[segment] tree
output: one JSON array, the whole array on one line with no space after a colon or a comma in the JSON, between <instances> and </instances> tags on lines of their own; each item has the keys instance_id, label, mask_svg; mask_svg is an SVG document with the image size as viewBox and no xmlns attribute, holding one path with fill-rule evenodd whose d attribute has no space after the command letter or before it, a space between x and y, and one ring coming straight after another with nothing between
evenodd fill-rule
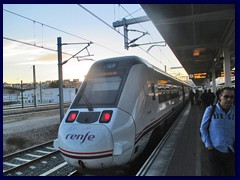
<instances>
[{"instance_id":1,"label":"tree","mask_svg":"<svg viewBox=\"0 0 240 180\"><path fill-rule=\"evenodd\" d=\"M49 86L51 88L58 88L59 86L59 81L58 80L56 81L52 81Z\"/></svg>"}]
</instances>

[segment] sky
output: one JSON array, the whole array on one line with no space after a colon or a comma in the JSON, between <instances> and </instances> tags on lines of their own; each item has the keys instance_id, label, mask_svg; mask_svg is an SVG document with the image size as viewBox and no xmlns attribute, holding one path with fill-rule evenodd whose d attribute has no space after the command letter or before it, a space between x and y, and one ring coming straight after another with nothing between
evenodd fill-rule
<instances>
[{"instance_id":1,"label":"sky","mask_svg":"<svg viewBox=\"0 0 240 180\"><path fill-rule=\"evenodd\" d=\"M63 65L63 79L76 79L83 80L89 69L94 62L102 59L121 56L135 55L141 57L160 69L165 70L165 66L168 73L179 76L188 76L186 72L183 68L175 69L170 69L176 67L181 67L181 65L168 46L155 46L147 54L147 49L152 45L144 45L137 47L132 47L127 50L124 47L123 27L113 28L112 23L124 19L131 19L147 15L139 4L49 4L3 4L3 82L12 83L27 83L33 82L33 65L35 65L36 78L36 82L40 82L58 80L57 38L61 37L63 43L68 43L68 45L62 45L62 61L68 60L73 55L82 50L77 56L82 56L91 55L85 60L78 61L77 58L71 58L67 63ZM129 25L128 29L138 31L129 31L128 38L131 40L142 35L141 31L150 33L144 36L134 43L143 44L153 42L165 41L150 21L142 23ZM84 49L89 42L93 43L86 49ZM157 45L164 45L160 43Z\"/></svg>"}]
</instances>

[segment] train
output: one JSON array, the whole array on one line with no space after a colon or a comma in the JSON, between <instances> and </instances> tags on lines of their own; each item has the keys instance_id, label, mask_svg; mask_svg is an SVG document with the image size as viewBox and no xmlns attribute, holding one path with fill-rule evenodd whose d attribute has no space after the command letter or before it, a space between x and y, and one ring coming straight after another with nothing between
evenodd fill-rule
<instances>
[{"instance_id":1,"label":"train","mask_svg":"<svg viewBox=\"0 0 240 180\"><path fill-rule=\"evenodd\" d=\"M152 132L166 121L168 117L186 104L189 100L189 92L191 87L187 84L173 77L149 63L145 60L136 56L124 56L105 59L97 61L92 65L87 74L85 79L60 124L58 131L58 137L54 141L54 147L59 150L66 162L73 166L78 170L87 169L100 169L123 165L133 161L142 153L150 139Z\"/></svg>"}]
</instances>

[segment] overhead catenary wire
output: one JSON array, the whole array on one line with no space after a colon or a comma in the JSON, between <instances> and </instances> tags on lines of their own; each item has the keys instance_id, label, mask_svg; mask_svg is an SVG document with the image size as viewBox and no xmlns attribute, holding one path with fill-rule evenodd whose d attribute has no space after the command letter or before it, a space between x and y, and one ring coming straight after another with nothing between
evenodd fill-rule
<instances>
[{"instance_id":1,"label":"overhead catenary wire","mask_svg":"<svg viewBox=\"0 0 240 180\"><path fill-rule=\"evenodd\" d=\"M3 35L3 39L15 42L27 45L35 47L40 48L51 51L56 52L58 51L55 49L53 49L45 47L30 43L18 40L10 38L4 37ZM71 56L73 55L68 53L62 52L63 54Z\"/></svg>"},{"instance_id":2,"label":"overhead catenary wire","mask_svg":"<svg viewBox=\"0 0 240 180\"><path fill-rule=\"evenodd\" d=\"M34 34L35 32L35 25L36 23L41 25L42 27L43 28L44 26L55 30L72 36L86 41L94 42L95 45L96 45L108 50L121 55L125 55L124 54L110 48L103 45L99 43L97 43L93 41L91 41L87 39L76 35L60 29L47 24L42 23L33 19L27 17L16 13L5 9L2 10L15 15L28 20L34 22ZM81 7L98 19L110 28L119 34L124 37L124 35L115 29L110 25L97 16L81 5L79 4L80 8ZM153 55L148 53L147 51L140 47L139 48L145 52L159 63L161 63L164 67L164 64L153 56ZM28 43L14 39L5 37L5 39L10 40L10 39L13 41L24 44L31 45L31 44L32 43ZM56 51L56 50L49 48L37 45L34 41L34 43L32 46L34 46L39 48L48 49L46 50ZM43 30L42 31L42 45L43 43ZM69 55L71 54L65 53L63 54L67 54Z\"/></svg>"},{"instance_id":3,"label":"overhead catenary wire","mask_svg":"<svg viewBox=\"0 0 240 180\"><path fill-rule=\"evenodd\" d=\"M127 18L128 16L132 16L132 13L133 14L143 9L141 8L140 8L136 10L131 13L131 15L129 12L128 14L130 15L128 15L123 18Z\"/></svg>"},{"instance_id":4,"label":"overhead catenary wire","mask_svg":"<svg viewBox=\"0 0 240 180\"><path fill-rule=\"evenodd\" d=\"M44 23L42 23L33 19L27 17L13 12L5 9L2 9L7 12L23 18L24 19L26 19L35 23L43 25L47 27L58 31L72 36L79 38L86 41L90 41L86 39L81 37L68 32L55 27L49 25Z\"/></svg>"},{"instance_id":5,"label":"overhead catenary wire","mask_svg":"<svg viewBox=\"0 0 240 180\"><path fill-rule=\"evenodd\" d=\"M132 14L138 11L142 9L143 8L138 9L138 10L133 12L133 13L129 13L126 8L122 5L120 3L120 7L128 14L130 14L127 16L131 16L134 20L136 20L135 16L134 18ZM169 63L173 66L173 65L169 59L161 49L158 45L158 47L159 51L165 56ZM138 25L141 26L147 33L147 29L141 24ZM152 40L154 41L153 36L152 38L151 34L149 34ZM177 71L180 73L178 70Z\"/></svg>"},{"instance_id":6,"label":"overhead catenary wire","mask_svg":"<svg viewBox=\"0 0 240 180\"><path fill-rule=\"evenodd\" d=\"M136 12L142 9L143 8L138 9L138 10L133 12L133 13L129 13L126 9L127 8L123 7L124 6L120 4L120 7L128 14L130 14L127 16L131 16L134 20L136 20L137 23L136 17L135 19L135 16L134 18L132 14ZM172 64L169 59L161 49L161 48L158 47L159 51L163 54L171 65L172 65ZM141 24L138 25L141 26L147 33L147 29ZM152 40L154 41L154 38L150 35L152 34L149 34ZM179 70L178 72L180 73Z\"/></svg>"},{"instance_id":7,"label":"overhead catenary wire","mask_svg":"<svg viewBox=\"0 0 240 180\"><path fill-rule=\"evenodd\" d=\"M81 39L85 41L92 42L96 45L103 48L113 52L117 54L123 55L123 54L117 51L103 45L99 43L87 39L66 31L60 29L47 24L43 23L40 22L30 18L16 13L6 9L3 9L3 11L7 12L22 18L33 22L38 24L42 25L42 27L44 26L50 28L68 35ZM21 41L15 40L15 42L19 42ZM48 49L50 48L45 48L41 47L42 48L44 49ZM35 45L37 46L35 47L40 47L40 46ZM30 45L31 44L25 43L26 44ZM43 38L42 36L42 40L43 42ZM11 39L10 37L8 40Z\"/></svg>"},{"instance_id":8,"label":"overhead catenary wire","mask_svg":"<svg viewBox=\"0 0 240 180\"><path fill-rule=\"evenodd\" d=\"M22 15L16 13L5 9L2 9L7 12L15 15L28 20L38 24L41 24L43 28L43 26L44 26L55 30L72 36L75 37L79 38L86 41L90 41L89 40L73 34L68 32L52 26L45 24L35 20ZM110 28L118 33L124 37L124 35L115 29L110 25L94 14L82 5L78 4L81 7L98 19ZM111 49L105 46L98 43L94 42L94 44L106 49L107 49L118 54L123 55L125 55L124 54ZM158 62L162 64L164 67L164 64L158 60L153 56L151 54L147 54L149 55ZM38 46L35 44L32 46L39 47L45 49L50 49L44 47ZM147 53L147 51L140 47L139 48ZM15 40L17 41L15 42L21 42L19 41ZM27 44L29 45L29 43L24 43ZM93 42L92 40L91 42Z\"/></svg>"},{"instance_id":9,"label":"overhead catenary wire","mask_svg":"<svg viewBox=\"0 0 240 180\"><path fill-rule=\"evenodd\" d=\"M123 36L125 36L120 32L116 31L116 29L114 28L106 22L93 13L89 10L80 4L76 4L86 11L96 18L107 26L111 29Z\"/></svg>"},{"instance_id":10,"label":"overhead catenary wire","mask_svg":"<svg viewBox=\"0 0 240 180\"><path fill-rule=\"evenodd\" d=\"M124 33L123 35L122 33L118 31L106 22L92 12L80 4L77 4L78 6L82 8L96 18L107 26L111 29L118 33L119 34L124 37ZM164 66L165 66L164 64L152 55L149 53L144 49L138 46L138 48L139 48L143 51L145 52L159 63L160 63ZM132 40L128 38L129 42L130 41Z\"/></svg>"}]
</instances>

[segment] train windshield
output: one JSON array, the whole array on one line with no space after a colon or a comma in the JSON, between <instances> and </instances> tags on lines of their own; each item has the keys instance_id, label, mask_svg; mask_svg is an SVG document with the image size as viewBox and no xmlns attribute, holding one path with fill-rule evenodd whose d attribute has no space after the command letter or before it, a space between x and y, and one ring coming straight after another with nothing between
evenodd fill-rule
<instances>
[{"instance_id":1,"label":"train windshield","mask_svg":"<svg viewBox=\"0 0 240 180\"><path fill-rule=\"evenodd\" d=\"M93 64L88 73L86 78L81 87L74 101L71 106L71 108L87 107L91 112L92 108L116 107L121 95L126 80L129 72L133 65L137 64L142 63L139 59L134 56L132 57L120 57L107 59L99 61Z\"/></svg>"},{"instance_id":2,"label":"train windshield","mask_svg":"<svg viewBox=\"0 0 240 180\"><path fill-rule=\"evenodd\" d=\"M81 94L85 96L89 104L94 107L95 106L101 107L107 105L111 105L115 104L118 97L120 87L122 79L120 76L106 76L102 77L98 77L91 79L86 82L84 90ZM86 100L80 96L80 97L77 103L77 106L85 106L86 104Z\"/></svg>"}]
</instances>

